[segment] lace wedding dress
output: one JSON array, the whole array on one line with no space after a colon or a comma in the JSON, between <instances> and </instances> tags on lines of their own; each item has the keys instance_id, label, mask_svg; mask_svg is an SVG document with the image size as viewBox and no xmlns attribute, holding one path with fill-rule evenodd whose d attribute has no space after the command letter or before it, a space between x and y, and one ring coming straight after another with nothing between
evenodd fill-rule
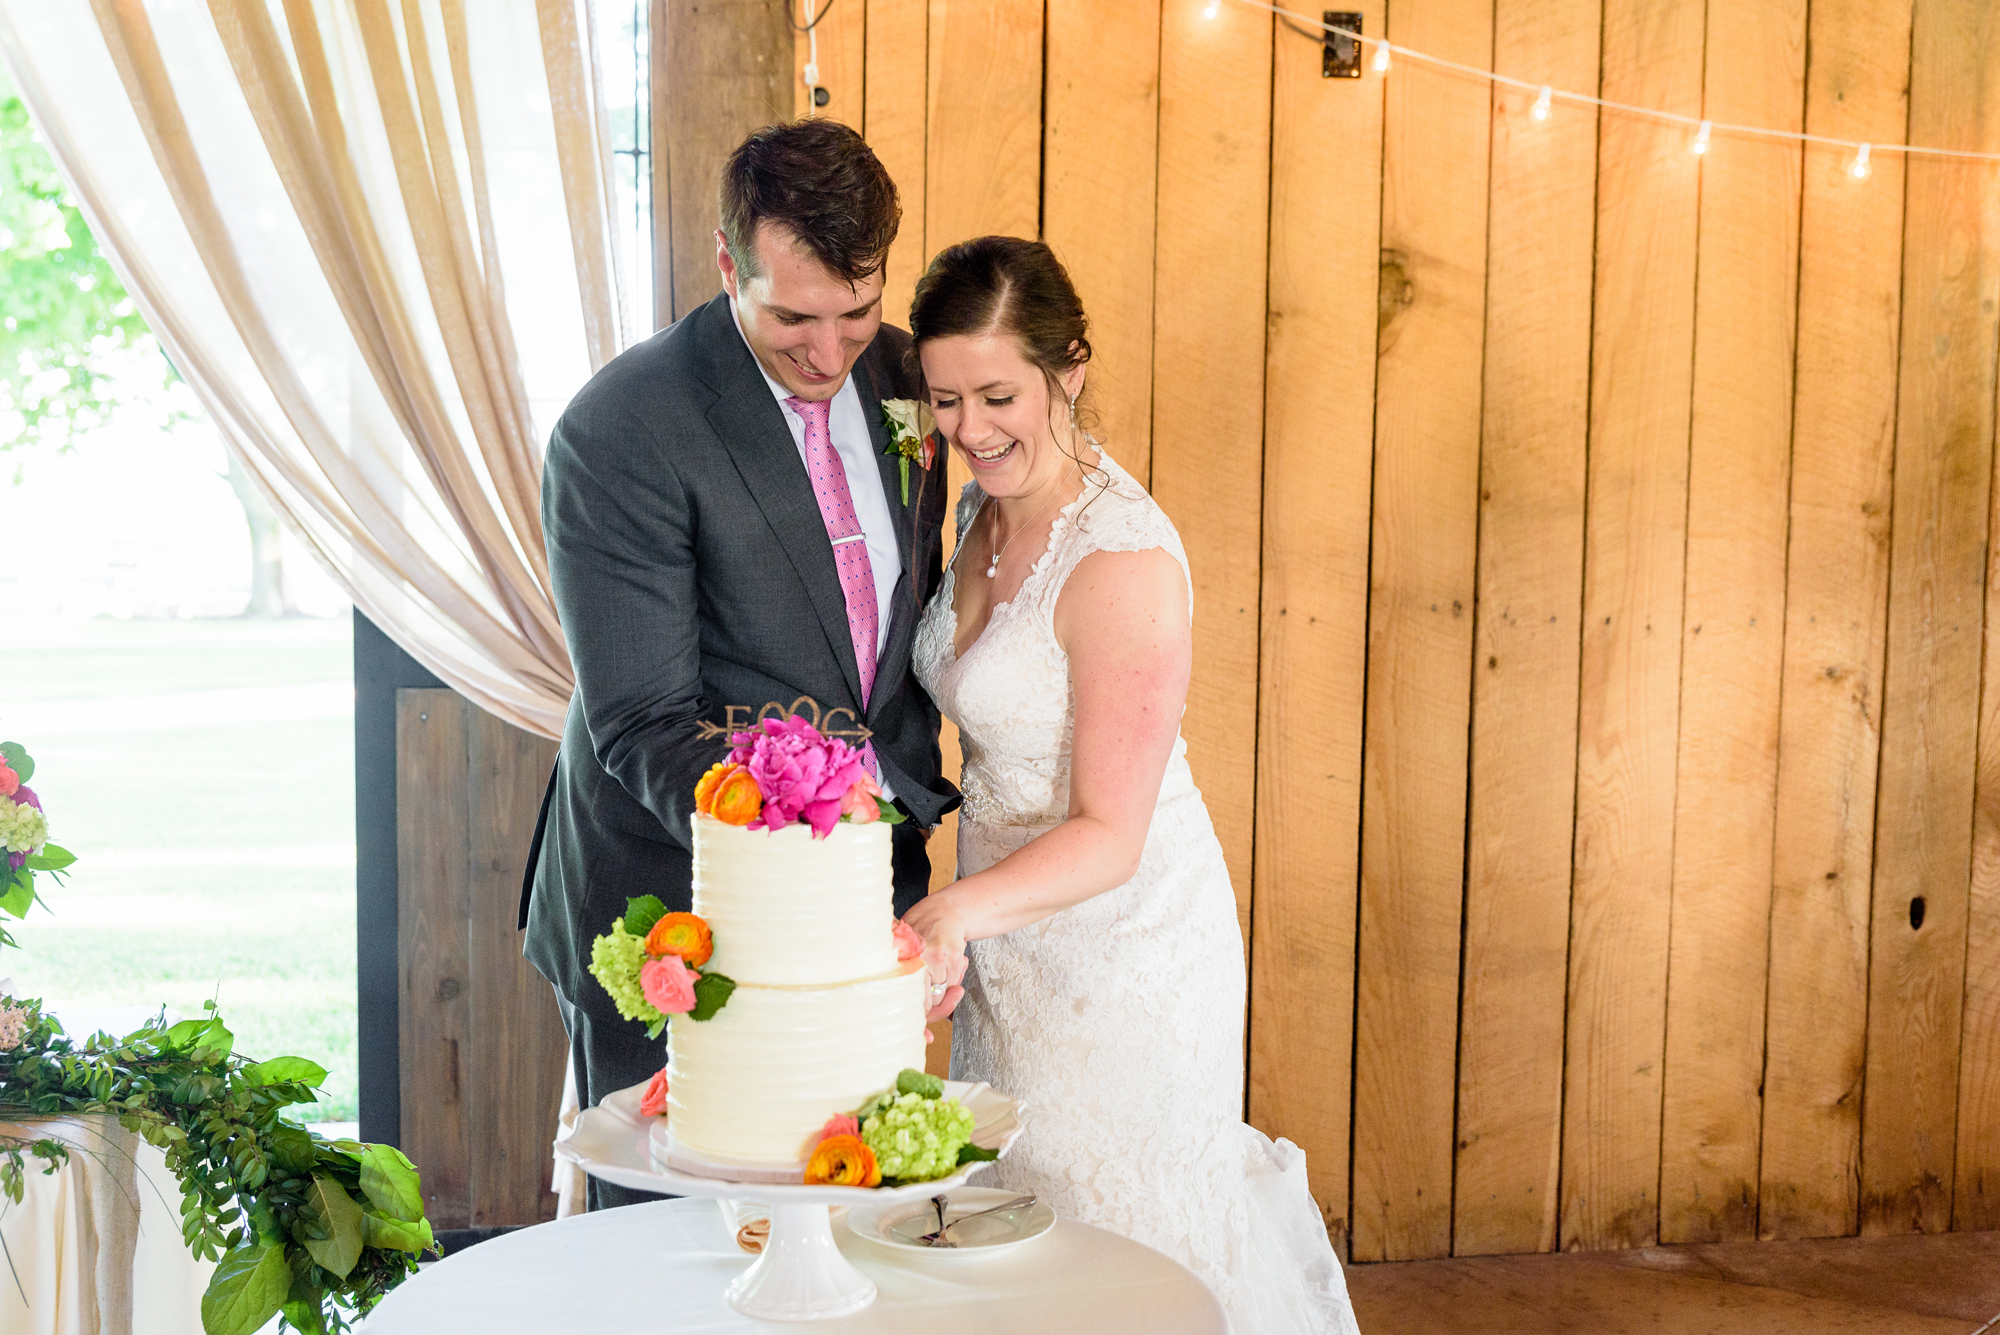
<instances>
[{"instance_id":1,"label":"lace wedding dress","mask_svg":"<svg viewBox=\"0 0 2000 1335\"><path fill-rule=\"evenodd\" d=\"M1318 1335L1356 1331L1343 1276L1307 1187L1304 1154L1288 1141L1274 1142L1242 1121L1243 945L1223 854L1177 738L1137 872L1131 881L1023 929L971 945L964 998L953 1014L952 1074L957 1079L985 1080L1030 1104L1029 1131L986 1180L993 1185L1036 1192L1062 1215L1134 1238L1190 1266L1220 1297L1236 1335ZM953 571L925 611L915 645L916 669L924 686L959 729L964 758L958 856L963 876L987 868L1066 819L1073 715L1067 659L1053 629L1057 599L1070 572L1090 552L1165 549L1187 570L1185 551L1170 521L1127 473L1104 455L1102 476L1056 518L1047 548L1011 602L994 606L988 626L960 659L954 653ZM961 537L985 497L969 484L957 510Z\"/></svg>"}]
</instances>

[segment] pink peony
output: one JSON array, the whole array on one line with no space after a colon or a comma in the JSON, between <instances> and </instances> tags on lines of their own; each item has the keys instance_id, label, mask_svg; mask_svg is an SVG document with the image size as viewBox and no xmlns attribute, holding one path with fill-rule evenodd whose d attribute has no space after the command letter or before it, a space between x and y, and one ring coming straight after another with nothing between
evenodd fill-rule
<instances>
[{"instance_id":1,"label":"pink peony","mask_svg":"<svg viewBox=\"0 0 2000 1335\"><path fill-rule=\"evenodd\" d=\"M924 949L924 942L921 936L904 921L898 920L894 924L893 935L896 947L897 957L900 962L907 962L921 956Z\"/></svg>"},{"instance_id":2,"label":"pink peony","mask_svg":"<svg viewBox=\"0 0 2000 1335\"><path fill-rule=\"evenodd\" d=\"M819 1137L822 1142L832 1137L842 1135L859 1137L861 1133L858 1118L852 1115L836 1115L827 1121Z\"/></svg>"},{"instance_id":3,"label":"pink peony","mask_svg":"<svg viewBox=\"0 0 2000 1335\"><path fill-rule=\"evenodd\" d=\"M669 1090L666 1070L664 1068L653 1075L641 1100L640 1109L643 1116L652 1117L661 1115L665 1112Z\"/></svg>"},{"instance_id":4,"label":"pink peony","mask_svg":"<svg viewBox=\"0 0 2000 1335\"><path fill-rule=\"evenodd\" d=\"M882 790L872 777L865 774L845 792L842 801L842 815L855 825L871 823L880 820L881 812L877 799Z\"/></svg>"},{"instance_id":5,"label":"pink peony","mask_svg":"<svg viewBox=\"0 0 2000 1335\"><path fill-rule=\"evenodd\" d=\"M689 969L678 956L671 955L649 961L640 971L641 989L647 1001L664 1014L681 1014L692 1010L696 1000L694 986L698 975Z\"/></svg>"},{"instance_id":6,"label":"pink peony","mask_svg":"<svg viewBox=\"0 0 2000 1335\"><path fill-rule=\"evenodd\" d=\"M844 799L857 780L868 776L864 756L841 739L826 739L805 720L795 715L784 720L766 719L755 729L734 735L731 761L747 766L764 797L763 811L746 828L774 830L802 821L810 824L816 838L830 834L842 815Z\"/></svg>"},{"instance_id":7,"label":"pink peony","mask_svg":"<svg viewBox=\"0 0 2000 1335\"><path fill-rule=\"evenodd\" d=\"M20 785L19 774L0 760L0 796L12 797Z\"/></svg>"}]
</instances>

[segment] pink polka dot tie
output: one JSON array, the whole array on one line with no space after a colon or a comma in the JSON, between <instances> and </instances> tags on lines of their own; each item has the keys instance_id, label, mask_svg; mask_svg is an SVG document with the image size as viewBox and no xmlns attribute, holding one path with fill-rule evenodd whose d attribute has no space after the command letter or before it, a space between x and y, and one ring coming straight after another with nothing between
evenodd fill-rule
<instances>
[{"instance_id":1,"label":"pink polka dot tie","mask_svg":"<svg viewBox=\"0 0 2000 1335\"><path fill-rule=\"evenodd\" d=\"M814 493L833 548L860 680L862 704L866 708L876 671L879 616L875 583L865 537L857 517L841 458L831 442L829 424L831 403L790 397L785 402L804 419L805 455Z\"/></svg>"}]
</instances>

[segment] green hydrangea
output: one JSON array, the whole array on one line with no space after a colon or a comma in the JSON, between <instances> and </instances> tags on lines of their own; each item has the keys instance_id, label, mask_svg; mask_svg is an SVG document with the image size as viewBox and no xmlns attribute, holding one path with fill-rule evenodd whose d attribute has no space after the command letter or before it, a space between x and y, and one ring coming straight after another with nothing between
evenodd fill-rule
<instances>
[{"instance_id":1,"label":"green hydrangea","mask_svg":"<svg viewBox=\"0 0 2000 1335\"><path fill-rule=\"evenodd\" d=\"M957 1099L931 1099L916 1093L903 1093L879 1106L862 1124L862 1139L874 1153L883 1176L901 1181L927 1181L945 1177L957 1170L959 1150L970 1141L974 1123L972 1116Z\"/></svg>"},{"instance_id":2,"label":"green hydrangea","mask_svg":"<svg viewBox=\"0 0 2000 1335\"><path fill-rule=\"evenodd\" d=\"M640 972L647 960L643 938L628 933L620 920L610 933L596 938L593 942L589 970L610 995L623 1018L653 1024L662 1023L665 1017L644 996L640 982Z\"/></svg>"}]
</instances>

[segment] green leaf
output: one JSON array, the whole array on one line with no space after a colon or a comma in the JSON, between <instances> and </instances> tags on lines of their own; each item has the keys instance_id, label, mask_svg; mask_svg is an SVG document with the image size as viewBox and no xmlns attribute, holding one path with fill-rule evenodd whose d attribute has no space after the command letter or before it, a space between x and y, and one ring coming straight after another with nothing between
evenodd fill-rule
<instances>
[{"instance_id":1,"label":"green leaf","mask_svg":"<svg viewBox=\"0 0 2000 1335\"><path fill-rule=\"evenodd\" d=\"M362 1209L338 1183L325 1176L315 1176L305 1198L327 1228L329 1236L322 1240L302 1240L306 1250L319 1266L341 1278L346 1278L360 1257L363 1245L364 1215Z\"/></svg>"},{"instance_id":2,"label":"green leaf","mask_svg":"<svg viewBox=\"0 0 2000 1335\"><path fill-rule=\"evenodd\" d=\"M317 1151L310 1132L292 1123L279 1121L265 1133L273 1162L288 1175L302 1176L311 1172L317 1160Z\"/></svg>"},{"instance_id":3,"label":"green leaf","mask_svg":"<svg viewBox=\"0 0 2000 1335\"><path fill-rule=\"evenodd\" d=\"M957 1163L963 1165L973 1162L995 1161L1000 1157L998 1149L988 1149L968 1143L961 1146L958 1152Z\"/></svg>"},{"instance_id":4,"label":"green leaf","mask_svg":"<svg viewBox=\"0 0 2000 1335\"><path fill-rule=\"evenodd\" d=\"M696 1021L707 1021L722 1009L737 986L734 981L718 973L708 972L700 975L694 987L696 1003L690 1014L690 1018Z\"/></svg>"},{"instance_id":5,"label":"green leaf","mask_svg":"<svg viewBox=\"0 0 2000 1335\"><path fill-rule=\"evenodd\" d=\"M205 1335L255 1335L288 1301L293 1278L286 1264L284 1247L259 1245L233 1250L222 1257L201 1300L200 1312Z\"/></svg>"},{"instance_id":6,"label":"green leaf","mask_svg":"<svg viewBox=\"0 0 2000 1335\"><path fill-rule=\"evenodd\" d=\"M943 1082L939 1078L913 1068L907 1068L899 1073L896 1085L898 1094L916 1094L927 1099L936 1099L942 1097L944 1090Z\"/></svg>"},{"instance_id":7,"label":"green leaf","mask_svg":"<svg viewBox=\"0 0 2000 1335\"><path fill-rule=\"evenodd\" d=\"M76 856L63 847L45 842L40 853L27 858L24 865L29 869L35 871L61 871L76 862Z\"/></svg>"},{"instance_id":8,"label":"green leaf","mask_svg":"<svg viewBox=\"0 0 2000 1335\"><path fill-rule=\"evenodd\" d=\"M251 1085L262 1086L283 1083L299 1083L318 1089L327 1077L327 1071L320 1065L302 1057L284 1056L260 1062L245 1069L242 1074Z\"/></svg>"},{"instance_id":9,"label":"green leaf","mask_svg":"<svg viewBox=\"0 0 2000 1335\"><path fill-rule=\"evenodd\" d=\"M16 774L21 783L26 783L31 779L35 771L34 763L23 746L16 742L0 742L0 756Z\"/></svg>"},{"instance_id":10,"label":"green leaf","mask_svg":"<svg viewBox=\"0 0 2000 1335\"><path fill-rule=\"evenodd\" d=\"M301 1335L326 1335L324 1293L300 1282L293 1290L301 1295L284 1304L281 1311L288 1324Z\"/></svg>"},{"instance_id":11,"label":"green leaf","mask_svg":"<svg viewBox=\"0 0 2000 1335\"><path fill-rule=\"evenodd\" d=\"M667 912L666 906L656 896L647 895L628 899L628 907L622 919L625 931L632 936L644 938L652 928Z\"/></svg>"},{"instance_id":12,"label":"green leaf","mask_svg":"<svg viewBox=\"0 0 2000 1335\"><path fill-rule=\"evenodd\" d=\"M393 1146L371 1143L361 1157L360 1186L367 1200L385 1215L395 1220L411 1223L422 1221L424 1217L420 1175L409 1159Z\"/></svg>"},{"instance_id":13,"label":"green leaf","mask_svg":"<svg viewBox=\"0 0 2000 1335\"><path fill-rule=\"evenodd\" d=\"M4 911L17 918L25 918L28 910L35 900L32 877L24 868L12 872L5 894L0 894L0 911Z\"/></svg>"},{"instance_id":14,"label":"green leaf","mask_svg":"<svg viewBox=\"0 0 2000 1335\"><path fill-rule=\"evenodd\" d=\"M878 804L881 822L888 825L895 825L903 823L907 818L893 803L877 795L875 800Z\"/></svg>"},{"instance_id":15,"label":"green leaf","mask_svg":"<svg viewBox=\"0 0 2000 1335\"><path fill-rule=\"evenodd\" d=\"M432 1246L434 1239L428 1220L409 1222L392 1219L370 1212L364 1212L362 1220L362 1237L366 1246L419 1253Z\"/></svg>"},{"instance_id":16,"label":"green leaf","mask_svg":"<svg viewBox=\"0 0 2000 1335\"><path fill-rule=\"evenodd\" d=\"M649 1024L647 1031L647 1037L649 1041L659 1039L661 1033L665 1031L668 1023L668 1016L662 1015L658 1019Z\"/></svg>"}]
</instances>

